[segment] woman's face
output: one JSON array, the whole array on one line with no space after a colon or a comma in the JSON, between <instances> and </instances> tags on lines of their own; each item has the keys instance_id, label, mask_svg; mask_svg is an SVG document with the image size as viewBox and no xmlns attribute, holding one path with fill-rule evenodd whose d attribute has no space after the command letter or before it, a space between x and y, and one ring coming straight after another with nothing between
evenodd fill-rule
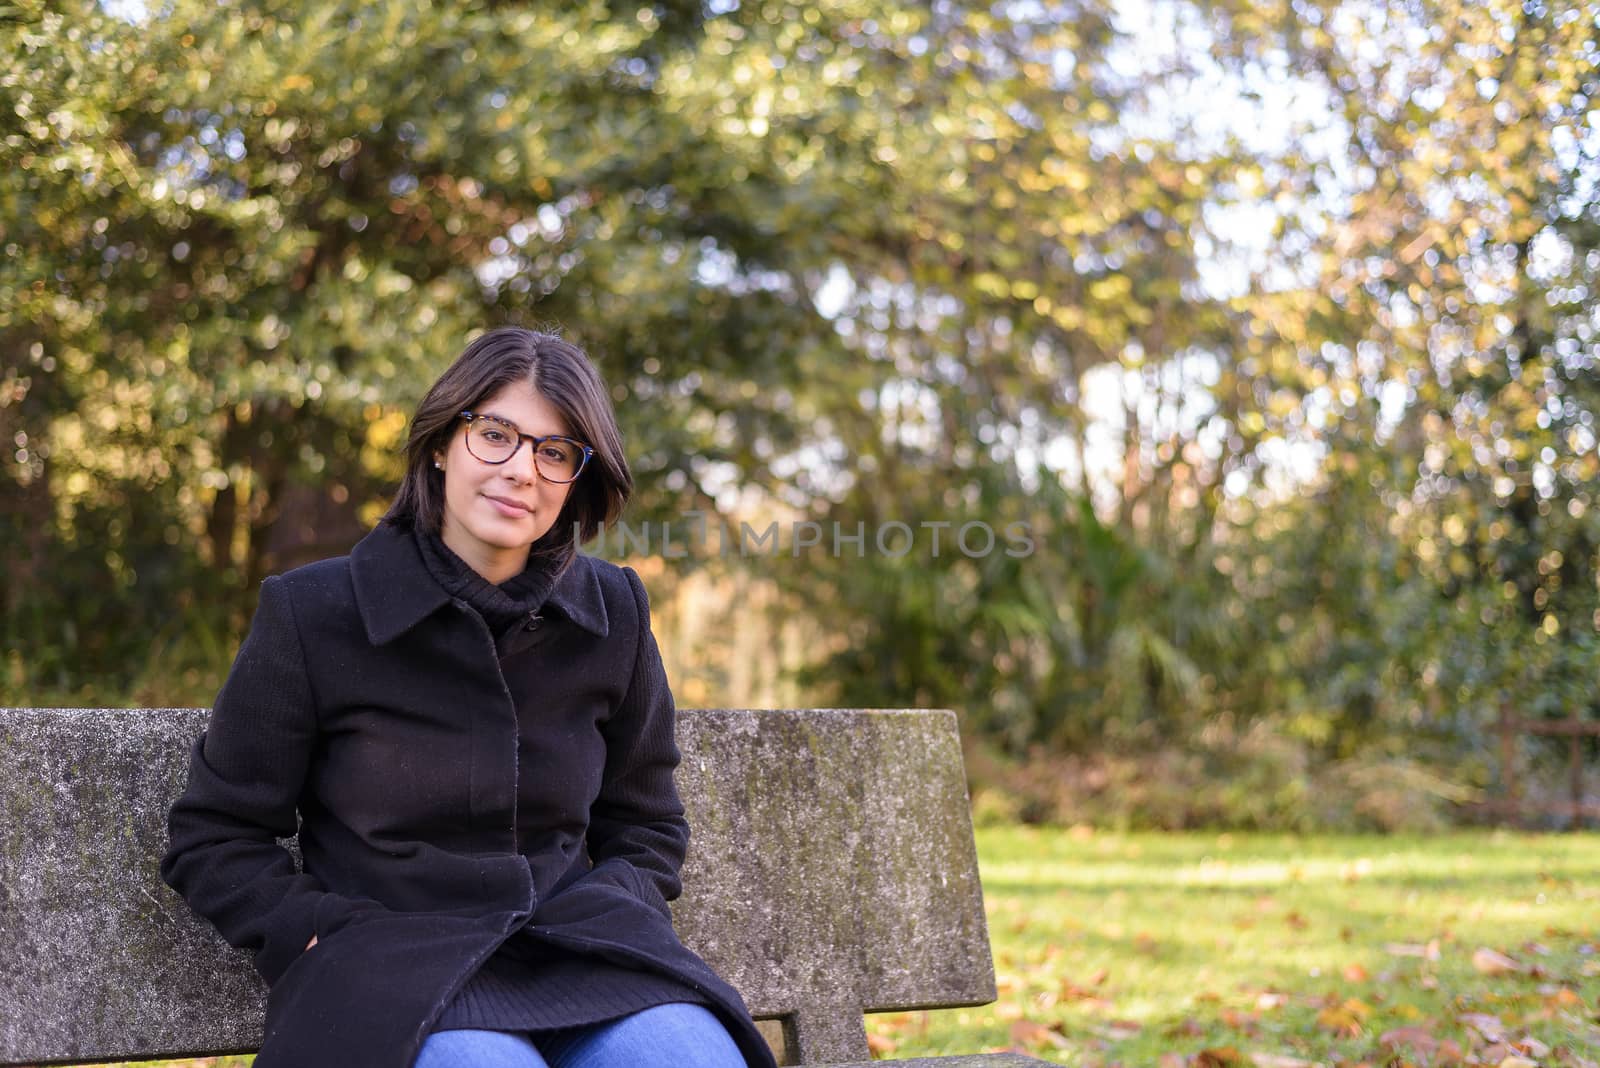
<instances>
[{"instance_id":1,"label":"woman's face","mask_svg":"<svg viewBox=\"0 0 1600 1068\"><path fill-rule=\"evenodd\" d=\"M468 423L460 420L447 448L433 457L443 470L445 502L441 536L446 545L481 575L497 584L515 576L526 566L529 547L554 526L573 484L547 482L536 470L532 442L523 442L509 461L494 465L477 459L466 447ZM527 382L512 383L471 410L477 415L493 416L527 435L571 435L558 410Z\"/></svg>"}]
</instances>

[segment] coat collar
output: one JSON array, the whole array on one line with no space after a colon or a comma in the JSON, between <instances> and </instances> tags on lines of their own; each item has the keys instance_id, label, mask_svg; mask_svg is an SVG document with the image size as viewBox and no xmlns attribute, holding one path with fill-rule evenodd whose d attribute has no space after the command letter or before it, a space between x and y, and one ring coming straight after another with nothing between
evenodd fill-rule
<instances>
[{"instance_id":1,"label":"coat collar","mask_svg":"<svg viewBox=\"0 0 1600 1068\"><path fill-rule=\"evenodd\" d=\"M357 603L369 640L375 645L387 644L451 601L451 597L427 571L410 531L381 521L350 553L350 566ZM579 553L551 591L547 601L574 623L602 638L610 631L598 574L590 558Z\"/></svg>"}]
</instances>

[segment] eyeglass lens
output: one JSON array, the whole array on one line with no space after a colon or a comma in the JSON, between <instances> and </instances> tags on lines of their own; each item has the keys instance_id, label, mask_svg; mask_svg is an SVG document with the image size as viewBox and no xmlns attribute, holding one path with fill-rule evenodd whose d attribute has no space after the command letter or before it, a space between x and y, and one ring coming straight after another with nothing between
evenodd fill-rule
<instances>
[{"instance_id":1,"label":"eyeglass lens","mask_svg":"<svg viewBox=\"0 0 1600 1068\"><path fill-rule=\"evenodd\" d=\"M485 462L498 463L507 461L517 448L520 441L516 434L486 419L478 419L470 423L468 429L468 443L473 454ZM545 440L534 449L535 462L541 476L554 481L569 481L578 475L583 459L583 452L575 443L557 440Z\"/></svg>"}]
</instances>

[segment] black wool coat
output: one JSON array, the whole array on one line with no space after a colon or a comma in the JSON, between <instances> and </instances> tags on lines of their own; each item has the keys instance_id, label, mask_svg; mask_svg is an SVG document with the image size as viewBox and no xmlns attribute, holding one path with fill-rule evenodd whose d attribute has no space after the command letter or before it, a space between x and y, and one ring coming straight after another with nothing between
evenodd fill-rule
<instances>
[{"instance_id":1,"label":"black wool coat","mask_svg":"<svg viewBox=\"0 0 1600 1068\"><path fill-rule=\"evenodd\" d=\"M302 567L264 582L254 622L193 751L187 788L171 809L162 876L234 946L249 949L270 990L259 1068L408 1068L446 1003L481 963L512 935L676 978L705 996L754 1067L775 1063L738 994L676 939L666 901L676 897L689 832L671 775L680 758L673 737L674 708L650 624L644 587L632 570L580 555L551 590L534 643L502 664L483 617L445 592L425 567L410 532L383 523L345 556ZM519 769L516 691L523 696L573 759ZM539 776L534 793L543 812L518 814L519 776ZM304 870L277 841L297 833ZM549 828L519 843L518 826Z\"/></svg>"}]
</instances>

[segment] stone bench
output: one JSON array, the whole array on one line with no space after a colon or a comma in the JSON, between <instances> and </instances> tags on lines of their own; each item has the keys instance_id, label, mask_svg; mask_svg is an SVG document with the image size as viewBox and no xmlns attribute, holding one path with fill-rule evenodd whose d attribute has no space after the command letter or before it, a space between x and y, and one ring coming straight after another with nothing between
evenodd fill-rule
<instances>
[{"instance_id":1,"label":"stone bench","mask_svg":"<svg viewBox=\"0 0 1600 1068\"><path fill-rule=\"evenodd\" d=\"M784 1064L869 1061L862 1013L986 1004L995 990L955 718L949 711L802 711L693 710L680 712L678 782L694 832L674 920L682 937L743 994ZM138 1060L250 1051L259 1045L265 991L243 952L232 950L159 879L156 863L165 846L165 813L184 782L189 746L206 721L206 711L0 709L0 1066ZM1041 1063L1012 1053L898 1062L906 1066L1018 1066Z\"/></svg>"}]
</instances>

